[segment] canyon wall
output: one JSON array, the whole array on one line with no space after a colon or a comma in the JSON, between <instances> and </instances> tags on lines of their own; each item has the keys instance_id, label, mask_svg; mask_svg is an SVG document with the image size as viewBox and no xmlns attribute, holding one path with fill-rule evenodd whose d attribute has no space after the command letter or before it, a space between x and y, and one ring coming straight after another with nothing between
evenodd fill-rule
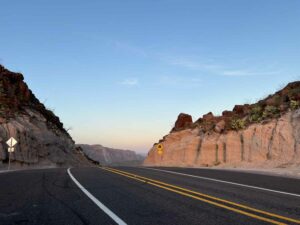
<instances>
[{"instance_id":1,"label":"canyon wall","mask_svg":"<svg viewBox=\"0 0 300 225\"><path fill-rule=\"evenodd\" d=\"M23 75L19 73L14 73L9 71L0 65L0 167L6 167L8 160L8 147L6 142L10 137L14 137L18 142L13 153L11 153L11 157L12 167L18 168L32 166L52 166L85 165L89 163L81 153L76 150L74 142L68 133L64 128L58 117L51 111L46 108L33 94L24 81Z\"/></svg>"},{"instance_id":2,"label":"canyon wall","mask_svg":"<svg viewBox=\"0 0 300 225\"><path fill-rule=\"evenodd\" d=\"M156 143L150 151L144 163L145 166L171 166L194 167L212 166L227 167L257 167L268 168L296 166L300 166L300 113L298 96L300 92L300 82L290 84L284 89L253 105L236 106L233 111L224 111L221 117L216 117L211 113L204 116L194 123L191 123L191 118L185 114L180 115L172 131L159 142L164 148L163 154L158 154ZM271 105L279 110L269 110ZM271 101L279 97L281 98L277 102ZM179 120L187 122L180 124ZM262 110L257 110L258 105ZM274 113L267 113L270 111Z\"/></svg>"}]
</instances>

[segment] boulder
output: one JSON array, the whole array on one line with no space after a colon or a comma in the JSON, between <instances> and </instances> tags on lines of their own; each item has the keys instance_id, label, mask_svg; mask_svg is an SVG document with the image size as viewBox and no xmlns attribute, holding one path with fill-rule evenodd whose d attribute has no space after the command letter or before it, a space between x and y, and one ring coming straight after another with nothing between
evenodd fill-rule
<instances>
[{"instance_id":1,"label":"boulder","mask_svg":"<svg viewBox=\"0 0 300 225\"><path fill-rule=\"evenodd\" d=\"M226 110L222 112L222 116L225 117L232 117L234 113L231 111Z\"/></svg>"},{"instance_id":2,"label":"boulder","mask_svg":"<svg viewBox=\"0 0 300 225\"><path fill-rule=\"evenodd\" d=\"M225 130L226 122L223 120L219 121L216 125L214 129L216 131L214 132L220 133L224 131Z\"/></svg>"},{"instance_id":3,"label":"boulder","mask_svg":"<svg viewBox=\"0 0 300 225\"><path fill-rule=\"evenodd\" d=\"M177 130L185 128L191 125L192 125L193 121L191 115L183 113L180 113L175 123L175 130Z\"/></svg>"},{"instance_id":4,"label":"boulder","mask_svg":"<svg viewBox=\"0 0 300 225\"><path fill-rule=\"evenodd\" d=\"M244 106L242 105L235 105L233 109L233 112L238 115L243 115L244 113Z\"/></svg>"},{"instance_id":5,"label":"boulder","mask_svg":"<svg viewBox=\"0 0 300 225\"><path fill-rule=\"evenodd\" d=\"M214 116L212 112L210 112L204 115L203 116L203 120L207 121L211 121L214 120Z\"/></svg>"}]
</instances>

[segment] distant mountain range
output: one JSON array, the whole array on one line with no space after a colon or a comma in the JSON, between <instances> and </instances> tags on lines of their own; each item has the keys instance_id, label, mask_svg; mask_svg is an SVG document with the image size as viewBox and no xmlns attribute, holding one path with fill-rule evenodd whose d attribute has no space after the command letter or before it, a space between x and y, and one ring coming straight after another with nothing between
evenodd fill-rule
<instances>
[{"instance_id":1,"label":"distant mountain range","mask_svg":"<svg viewBox=\"0 0 300 225\"><path fill-rule=\"evenodd\" d=\"M136 152L130 150L126 150L116 149L105 147L101 145L94 145L78 144L77 147L84 153L87 158L91 160L99 163L102 165L138 165L142 164L143 161L145 157L144 157L140 155L136 154Z\"/></svg>"}]
</instances>

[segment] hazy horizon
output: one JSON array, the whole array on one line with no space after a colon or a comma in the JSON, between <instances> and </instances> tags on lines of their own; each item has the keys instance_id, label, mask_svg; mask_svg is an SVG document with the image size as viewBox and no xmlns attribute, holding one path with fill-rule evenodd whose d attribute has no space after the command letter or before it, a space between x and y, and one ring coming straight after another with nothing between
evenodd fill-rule
<instances>
[{"instance_id":1,"label":"hazy horizon","mask_svg":"<svg viewBox=\"0 0 300 225\"><path fill-rule=\"evenodd\" d=\"M170 131L179 113L184 112L192 115L194 120L211 111L216 115L225 110L231 110L235 104L252 103L268 94L272 94L285 84L299 79L300 66L298 62L300 57L300 1L232 1L189 1L177 0L147 1L63 1L13 1L4 1L1 6L0 23L1 30L0 41L0 64L15 72L22 72L28 85L35 95L59 116L66 128L72 128L69 133L78 144L100 144L108 147L135 150L145 154L155 143Z\"/></svg>"}]
</instances>

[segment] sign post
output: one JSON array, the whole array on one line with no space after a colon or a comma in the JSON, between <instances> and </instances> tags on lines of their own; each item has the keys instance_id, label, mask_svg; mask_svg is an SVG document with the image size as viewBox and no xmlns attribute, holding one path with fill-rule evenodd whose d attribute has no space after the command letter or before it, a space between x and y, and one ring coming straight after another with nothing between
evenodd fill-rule
<instances>
[{"instance_id":1,"label":"sign post","mask_svg":"<svg viewBox=\"0 0 300 225\"><path fill-rule=\"evenodd\" d=\"M9 147L8 146L9 159L8 170L10 170L10 169L11 153L14 152L15 148L14 147L18 142L12 137L6 142Z\"/></svg>"}]
</instances>

